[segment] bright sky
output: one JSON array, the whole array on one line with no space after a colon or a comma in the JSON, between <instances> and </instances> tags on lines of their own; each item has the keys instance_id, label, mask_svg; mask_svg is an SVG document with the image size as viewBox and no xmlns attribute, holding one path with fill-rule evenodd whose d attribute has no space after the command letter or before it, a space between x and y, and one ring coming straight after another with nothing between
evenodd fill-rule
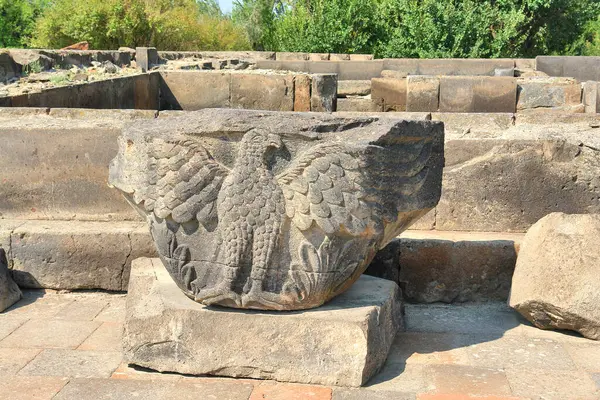
<instances>
[{"instance_id":1,"label":"bright sky","mask_svg":"<svg viewBox=\"0 0 600 400\"><path fill-rule=\"evenodd\" d=\"M233 0L219 0L219 5L223 12L227 13L231 12L232 8L232 4Z\"/></svg>"}]
</instances>

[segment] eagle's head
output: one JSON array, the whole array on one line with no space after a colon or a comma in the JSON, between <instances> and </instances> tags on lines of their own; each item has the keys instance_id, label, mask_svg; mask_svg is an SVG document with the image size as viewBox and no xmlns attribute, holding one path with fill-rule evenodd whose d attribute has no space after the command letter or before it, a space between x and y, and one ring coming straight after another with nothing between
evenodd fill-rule
<instances>
[{"instance_id":1,"label":"eagle's head","mask_svg":"<svg viewBox=\"0 0 600 400\"><path fill-rule=\"evenodd\" d=\"M241 151L247 154L259 155L264 157L270 149L279 149L283 147L283 143L280 136L263 130L253 129L245 134L242 138L241 143Z\"/></svg>"}]
</instances>

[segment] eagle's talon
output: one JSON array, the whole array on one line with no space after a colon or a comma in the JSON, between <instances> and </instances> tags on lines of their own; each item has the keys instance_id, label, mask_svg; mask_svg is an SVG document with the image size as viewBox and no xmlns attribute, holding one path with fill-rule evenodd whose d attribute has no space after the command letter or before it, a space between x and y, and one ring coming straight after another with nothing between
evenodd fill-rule
<instances>
[{"instance_id":1,"label":"eagle's talon","mask_svg":"<svg viewBox=\"0 0 600 400\"><path fill-rule=\"evenodd\" d=\"M240 296L231 290L231 285L227 282L223 282L216 286L198 291L195 297L199 301L206 305L216 304L225 300L232 300L238 307L242 307L242 300Z\"/></svg>"}]
</instances>

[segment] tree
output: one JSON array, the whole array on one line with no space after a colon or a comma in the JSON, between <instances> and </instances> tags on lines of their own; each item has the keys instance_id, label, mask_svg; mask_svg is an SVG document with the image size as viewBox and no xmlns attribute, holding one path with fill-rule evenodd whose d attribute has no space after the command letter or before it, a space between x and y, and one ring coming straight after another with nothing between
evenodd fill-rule
<instances>
[{"instance_id":1,"label":"tree","mask_svg":"<svg viewBox=\"0 0 600 400\"><path fill-rule=\"evenodd\" d=\"M229 50L246 49L250 47L242 29L234 27L230 19L219 14L215 16L214 1L209 0L198 3L194 0L87 0L83 2L79 0L54 0L52 4L38 21L32 44L39 47L60 48L79 41L88 41L92 49L115 49L122 46L153 46L160 49L177 50Z\"/></svg>"},{"instance_id":2,"label":"tree","mask_svg":"<svg viewBox=\"0 0 600 400\"><path fill-rule=\"evenodd\" d=\"M35 26L35 21L42 12L47 4L47 0L0 0L0 47L25 47L32 33Z\"/></svg>"}]
</instances>

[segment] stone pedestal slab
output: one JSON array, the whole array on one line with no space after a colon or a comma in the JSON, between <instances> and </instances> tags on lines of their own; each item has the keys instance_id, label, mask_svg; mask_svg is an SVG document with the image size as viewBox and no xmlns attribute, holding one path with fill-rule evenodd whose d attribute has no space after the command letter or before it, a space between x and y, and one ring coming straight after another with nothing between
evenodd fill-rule
<instances>
[{"instance_id":1,"label":"stone pedestal slab","mask_svg":"<svg viewBox=\"0 0 600 400\"><path fill-rule=\"evenodd\" d=\"M123 342L126 361L130 363L160 371L267 379L282 381L345 386L360 386L376 373L384 363L396 332L403 327L402 306L399 290L395 283L377 278L363 276L346 292L320 308L304 311L281 312L233 310L216 306L204 306L186 297L173 281L159 259L142 258L133 261L127 304L127 312Z\"/></svg>"}]
</instances>

